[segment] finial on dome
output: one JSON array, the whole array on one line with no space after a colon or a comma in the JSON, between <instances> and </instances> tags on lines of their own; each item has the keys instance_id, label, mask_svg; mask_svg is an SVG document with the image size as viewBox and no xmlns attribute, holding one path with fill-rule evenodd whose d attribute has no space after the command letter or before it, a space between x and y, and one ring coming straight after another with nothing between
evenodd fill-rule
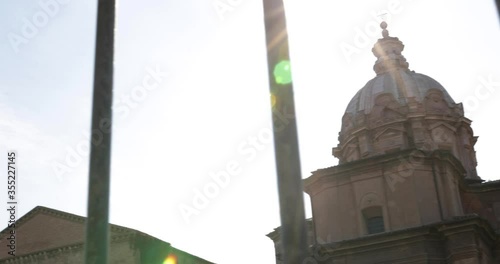
<instances>
[{"instance_id":1,"label":"finial on dome","mask_svg":"<svg viewBox=\"0 0 500 264\"><path fill-rule=\"evenodd\" d=\"M404 47L403 43L396 37L390 37L387 28L387 22L382 21L380 25L382 32L383 38L379 39L373 47L372 51L377 58L377 61L375 62L374 69L377 74L382 74L389 71L396 69L408 69L408 63L404 57L401 53L403 51Z\"/></svg>"},{"instance_id":2,"label":"finial on dome","mask_svg":"<svg viewBox=\"0 0 500 264\"><path fill-rule=\"evenodd\" d=\"M382 32L383 37L385 38L389 37L389 33L387 29L386 30L387 26L387 23L384 21L382 21L380 25L381 28L383 29Z\"/></svg>"}]
</instances>

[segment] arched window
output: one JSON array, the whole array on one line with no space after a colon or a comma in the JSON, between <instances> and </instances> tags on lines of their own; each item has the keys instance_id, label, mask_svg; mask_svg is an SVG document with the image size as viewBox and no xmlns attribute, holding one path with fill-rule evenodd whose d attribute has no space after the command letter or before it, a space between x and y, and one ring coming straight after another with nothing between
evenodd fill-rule
<instances>
[{"instance_id":1,"label":"arched window","mask_svg":"<svg viewBox=\"0 0 500 264\"><path fill-rule=\"evenodd\" d=\"M366 229L368 234L373 234L380 233L385 231L384 218L383 220L382 209L380 206L373 206L363 210L363 216L365 221Z\"/></svg>"}]
</instances>

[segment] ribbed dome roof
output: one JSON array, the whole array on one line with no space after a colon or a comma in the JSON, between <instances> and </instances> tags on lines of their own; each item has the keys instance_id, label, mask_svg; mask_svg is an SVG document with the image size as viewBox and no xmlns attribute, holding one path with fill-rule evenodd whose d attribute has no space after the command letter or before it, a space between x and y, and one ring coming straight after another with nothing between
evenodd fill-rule
<instances>
[{"instance_id":1,"label":"ribbed dome roof","mask_svg":"<svg viewBox=\"0 0 500 264\"><path fill-rule=\"evenodd\" d=\"M377 76L368 82L352 99L348 105L346 113L354 116L362 111L367 115L373 108L379 95L385 94L391 96L402 106L407 106L410 101L414 101L419 103L423 103L425 98L433 88L439 93L441 93L442 98L451 108L455 103L443 86L433 79L425 75L416 73L408 69L409 65L402 53L404 46L402 42L396 37L390 37L388 32L386 23L382 21L381 25L383 38L379 39L372 50L377 59L373 68Z\"/></svg>"},{"instance_id":2,"label":"ribbed dome roof","mask_svg":"<svg viewBox=\"0 0 500 264\"><path fill-rule=\"evenodd\" d=\"M377 75L355 94L349 103L342 118L342 126L338 136L339 144L333 148L333 155L338 158L340 164L366 159L380 155L411 149L426 151L444 150L449 152L461 161L467 173L467 178L475 180L480 179L477 175L474 147L477 138L470 127L470 120L464 118L462 104L456 104L444 87L431 77L408 70L409 65L402 53L404 45L397 37L390 37L386 29L387 25L384 21L381 25L383 38L379 39L372 50L377 59L373 68Z\"/></svg>"},{"instance_id":3,"label":"ribbed dome roof","mask_svg":"<svg viewBox=\"0 0 500 264\"><path fill-rule=\"evenodd\" d=\"M443 98L448 104L451 107L456 104L443 86L435 80L428 76L411 71L407 69L400 68L392 71L380 74L371 80L361 89L356 93L347 106L346 113L350 113L354 116L362 111L366 114L370 113L374 106L378 96L384 94L391 94L400 105L407 105L411 97L418 102L422 104L426 96L432 88L441 92L442 92Z\"/></svg>"}]
</instances>

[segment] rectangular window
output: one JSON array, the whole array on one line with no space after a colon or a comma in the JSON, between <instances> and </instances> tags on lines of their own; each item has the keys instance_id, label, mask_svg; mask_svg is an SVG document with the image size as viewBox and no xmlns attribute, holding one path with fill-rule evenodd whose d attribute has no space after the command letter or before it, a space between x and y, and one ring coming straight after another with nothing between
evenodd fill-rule
<instances>
[{"instance_id":1,"label":"rectangular window","mask_svg":"<svg viewBox=\"0 0 500 264\"><path fill-rule=\"evenodd\" d=\"M368 234L373 234L380 233L385 231L383 217L381 216L375 216L377 217L373 217L366 219L367 228Z\"/></svg>"}]
</instances>

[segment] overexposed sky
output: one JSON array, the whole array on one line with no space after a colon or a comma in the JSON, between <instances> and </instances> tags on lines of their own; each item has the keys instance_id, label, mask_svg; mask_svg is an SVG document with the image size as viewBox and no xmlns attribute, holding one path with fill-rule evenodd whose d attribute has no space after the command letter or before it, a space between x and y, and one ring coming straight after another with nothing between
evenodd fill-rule
<instances>
[{"instance_id":1,"label":"overexposed sky","mask_svg":"<svg viewBox=\"0 0 500 264\"><path fill-rule=\"evenodd\" d=\"M136 229L171 243L176 247L217 263L274 263L274 245L265 235L280 224L273 149L267 136L271 125L264 28L261 1L247 0L144 0L140 1L122 0L118 4L115 55L115 122L113 128L112 175L110 219L112 223ZM342 115L351 97L375 75L372 69L375 59L370 50L380 34L380 14L386 13L390 35L398 37L405 45L404 54L412 70L431 76L444 86L456 102L463 102L467 117L473 120L472 127L479 139L476 145L479 175L486 180L500 179L496 169L496 150L500 149L498 115L500 99L500 30L494 2L485 0L438 1L424 0L342 1L313 0L309 1L286 1L303 177L317 169L336 165L337 161L331 154L331 148L337 145ZM0 154L6 160L7 149L17 150L19 157L19 216L40 205L81 215L86 215L88 160L87 148L90 123L97 1L63 0L19 0L0 2ZM230 173L230 181L218 183L214 178L222 173ZM0 215L0 222L7 223L6 213ZM207 190L211 196L204 199L199 196ZM309 201L306 195L307 214L310 218ZM6 190L6 182L1 180L0 189Z\"/></svg>"}]
</instances>

